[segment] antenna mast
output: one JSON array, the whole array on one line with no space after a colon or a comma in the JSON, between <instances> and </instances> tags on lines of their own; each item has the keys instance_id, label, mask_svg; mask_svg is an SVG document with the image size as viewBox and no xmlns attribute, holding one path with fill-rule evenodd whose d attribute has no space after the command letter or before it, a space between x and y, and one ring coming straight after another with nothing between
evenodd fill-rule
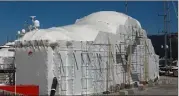
<instances>
[{"instance_id":1,"label":"antenna mast","mask_svg":"<svg viewBox=\"0 0 179 96\"><path fill-rule=\"evenodd\" d=\"M128 5L127 0L126 0L125 5L125 11L127 15L128 9Z\"/></svg>"}]
</instances>

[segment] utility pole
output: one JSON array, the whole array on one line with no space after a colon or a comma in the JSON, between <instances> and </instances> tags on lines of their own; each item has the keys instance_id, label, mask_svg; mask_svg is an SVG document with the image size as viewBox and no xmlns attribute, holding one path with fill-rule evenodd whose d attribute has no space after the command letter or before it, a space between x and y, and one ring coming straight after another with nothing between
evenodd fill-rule
<instances>
[{"instance_id":1,"label":"utility pole","mask_svg":"<svg viewBox=\"0 0 179 96\"><path fill-rule=\"evenodd\" d=\"M170 7L168 2L167 14L168 12L168 31L170 35L168 36L170 36L169 40L169 44L170 56L170 58L171 62L173 58L172 57L172 50L171 37L172 34L170 28L170 23L171 25L170 21L171 23L170 18Z\"/></svg>"},{"instance_id":2,"label":"utility pole","mask_svg":"<svg viewBox=\"0 0 179 96\"><path fill-rule=\"evenodd\" d=\"M167 53L167 46L166 48L167 44L167 24L168 26L166 19L167 21L167 17L166 8L167 2L165 0L164 5L164 28L165 38L165 42L164 40L165 44L163 45L165 45L164 49L165 47L165 67L167 64L167 56L168 58Z\"/></svg>"}]
</instances>

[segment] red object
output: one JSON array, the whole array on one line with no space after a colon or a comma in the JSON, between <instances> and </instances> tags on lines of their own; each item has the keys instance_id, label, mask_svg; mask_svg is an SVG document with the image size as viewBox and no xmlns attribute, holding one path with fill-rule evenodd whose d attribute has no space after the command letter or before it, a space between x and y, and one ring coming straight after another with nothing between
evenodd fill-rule
<instances>
[{"instance_id":1,"label":"red object","mask_svg":"<svg viewBox=\"0 0 179 96\"><path fill-rule=\"evenodd\" d=\"M33 85L16 85L16 93L19 94L31 96L39 96L39 86ZM8 91L14 93L15 93L15 86L6 85L2 85L1 87L0 85L0 90Z\"/></svg>"},{"instance_id":2,"label":"red object","mask_svg":"<svg viewBox=\"0 0 179 96\"><path fill-rule=\"evenodd\" d=\"M34 52L30 51L29 50L28 55L30 55Z\"/></svg>"}]
</instances>

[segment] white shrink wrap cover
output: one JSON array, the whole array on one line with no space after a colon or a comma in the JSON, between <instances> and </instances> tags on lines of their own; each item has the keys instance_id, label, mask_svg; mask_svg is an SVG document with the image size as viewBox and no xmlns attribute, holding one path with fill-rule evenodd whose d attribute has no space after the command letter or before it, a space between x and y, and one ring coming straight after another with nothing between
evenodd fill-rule
<instances>
[{"instance_id":1,"label":"white shrink wrap cover","mask_svg":"<svg viewBox=\"0 0 179 96\"><path fill-rule=\"evenodd\" d=\"M155 76L158 75L158 57L155 53L151 41L147 38L147 34L145 30L143 30L139 22L135 19L122 13L111 11L99 11L101 12L96 12L77 20L74 24L58 27L51 27L53 28L35 30L28 32L21 38L16 41L15 44L17 46L16 51L16 58L15 62L17 65L18 70L17 73L17 84L32 84L39 85L40 89L40 95L45 95L50 94L51 86L53 77L57 77L58 81L58 86L56 91L56 95L77 95L94 94L101 93L107 90L106 84L108 84L109 89L123 83L132 83L135 81L144 81L146 73L145 72L145 55L147 58L147 65L149 79L154 79ZM129 44L133 44L131 55L131 74L133 75L128 75L126 67L129 62ZM26 42L31 42L30 47L25 48ZM136 44L135 42L136 38L140 40ZM137 34L141 36L140 39L136 37ZM31 50L32 54L28 54ZM144 46L146 42L147 46ZM35 80L31 80L32 77Z\"/></svg>"}]
</instances>

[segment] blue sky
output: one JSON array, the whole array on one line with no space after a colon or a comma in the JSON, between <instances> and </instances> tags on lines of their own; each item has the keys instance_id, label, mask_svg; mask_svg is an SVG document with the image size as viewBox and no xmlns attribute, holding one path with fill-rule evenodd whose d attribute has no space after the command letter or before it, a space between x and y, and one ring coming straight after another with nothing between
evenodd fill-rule
<instances>
[{"instance_id":1,"label":"blue sky","mask_svg":"<svg viewBox=\"0 0 179 96\"><path fill-rule=\"evenodd\" d=\"M0 2L0 33L1 31L0 40L0 44L4 43L6 40L7 36L10 38L15 39L15 34L16 36L17 31L22 29L24 25L24 21L29 20L29 16L35 15L40 22L41 24L41 28L47 28L55 26L60 26L74 23L76 19L78 19L82 17L98 11L112 11L125 12L125 2L121 1L107 1L98 1L100 2L94 1L88 1L90 2L84 1L76 1L70 2L72 1L61 2L63 1L49 2L32 1L30 2ZM158 14L163 14L163 2L161 1L134 1L136 2L129 1L128 4L128 14L139 21L144 29L147 30L148 34L157 34L158 30L162 30L163 26L163 17L159 17ZM170 7L171 27L171 31L173 32L177 32L178 30L178 21L176 17L172 3L170 1ZM178 2L175 2L175 3L178 8Z\"/></svg>"}]
</instances>

